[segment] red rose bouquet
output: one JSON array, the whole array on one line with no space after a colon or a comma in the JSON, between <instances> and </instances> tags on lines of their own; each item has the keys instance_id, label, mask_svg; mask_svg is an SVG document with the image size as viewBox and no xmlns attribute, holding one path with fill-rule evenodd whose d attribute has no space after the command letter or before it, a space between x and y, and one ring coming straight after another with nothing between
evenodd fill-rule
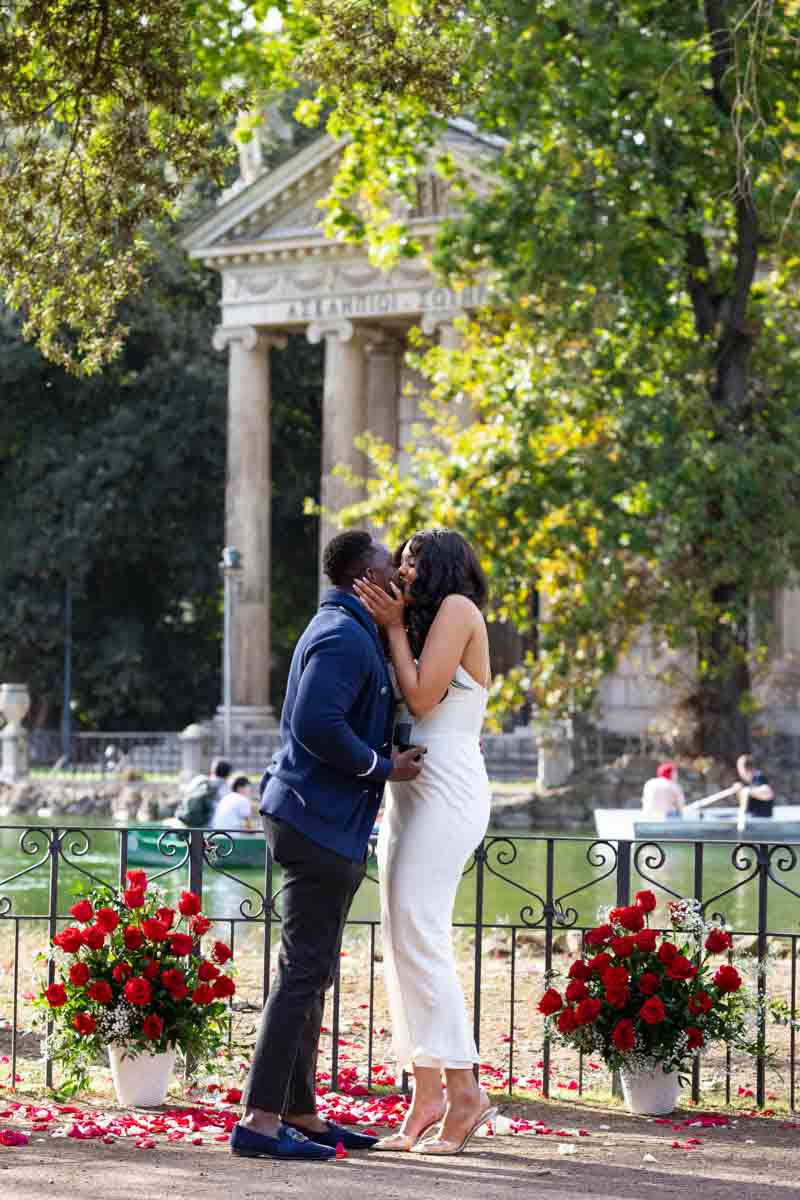
<instances>
[{"instance_id":1,"label":"red rose bouquet","mask_svg":"<svg viewBox=\"0 0 800 1200\"><path fill-rule=\"evenodd\" d=\"M657 907L654 893L642 890L631 906L612 908L604 922L586 933L584 954L569 966L565 985L560 989L550 985L539 1002L539 1011L545 1014L547 1034L554 1040L603 1058L609 1067L635 1074L660 1068L666 1072L684 1069L689 1058L711 1042L722 1041L738 1047L752 1049L745 1036L754 1002L743 990L741 976L733 965L715 963L714 957L731 949L731 936L720 924L706 924L695 901L682 901L669 904L671 931L662 933L648 927L649 915Z\"/></svg>"},{"instance_id":2,"label":"red rose bouquet","mask_svg":"<svg viewBox=\"0 0 800 1200\"><path fill-rule=\"evenodd\" d=\"M206 956L201 953L200 940L213 924L202 912L199 898L193 892L183 891L175 909L164 904L161 889L149 885L144 871L129 871L125 889L98 888L69 909L73 922L53 937L49 958L55 963L55 981L44 988L35 1003L54 1030L48 1046L52 1058L62 1064L67 1079L63 1091L73 1093L88 1084L88 1069L97 1056L111 1043L123 1048L126 1055L154 1054L178 1047L196 1060L210 1059L225 1040L228 1003L237 988L230 973L232 952L225 942L215 941Z\"/></svg>"}]
</instances>

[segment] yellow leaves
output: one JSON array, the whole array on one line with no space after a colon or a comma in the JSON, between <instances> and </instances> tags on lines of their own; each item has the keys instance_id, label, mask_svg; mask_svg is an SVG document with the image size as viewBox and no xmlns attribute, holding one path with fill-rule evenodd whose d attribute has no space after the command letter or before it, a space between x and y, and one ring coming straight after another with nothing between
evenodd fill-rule
<instances>
[{"instance_id":1,"label":"yellow leaves","mask_svg":"<svg viewBox=\"0 0 800 1200\"><path fill-rule=\"evenodd\" d=\"M300 123L310 128L315 128L319 123L322 110L322 106L320 100L302 99L296 106L293 114L295 119Z\"/></svg>"}]
</instances>

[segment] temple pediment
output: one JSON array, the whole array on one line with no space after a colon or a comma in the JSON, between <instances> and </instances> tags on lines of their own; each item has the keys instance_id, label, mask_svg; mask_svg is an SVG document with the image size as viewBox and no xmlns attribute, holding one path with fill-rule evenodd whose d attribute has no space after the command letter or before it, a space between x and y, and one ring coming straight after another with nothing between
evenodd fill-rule
<instances>
[{"instance_id":1,"label":"temple pediment","mask_svg":"<svg viewBox=\"0 0 800 1200\"><path fill-rule=\"evenodd\" d=\"M322 227L325 215L319 204L330 188L345 141L322 136L275 170L265 174L247 186L240 186L184 238L183 245L193 257L201 258L210 266L224 270L228 263L254 262L306 253L330 252L336 249L352 252L351 248L325 238ZM432 168L419 178L413 204L398 200L396 210L422 233L430 231L452 210L453 200L449 184ZM451 122L436 150L450 153L477 183L481 180L482 162L488 154L496 153L496 141L480 137L467 122Z\"/></svg>"}]
</instances>

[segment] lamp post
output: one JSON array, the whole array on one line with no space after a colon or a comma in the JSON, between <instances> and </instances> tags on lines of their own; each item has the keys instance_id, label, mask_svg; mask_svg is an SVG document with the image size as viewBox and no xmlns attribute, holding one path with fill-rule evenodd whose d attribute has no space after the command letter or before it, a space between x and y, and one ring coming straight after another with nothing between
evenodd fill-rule
<instances>
[{"instance_id":1,"label":"lamp post","mask_svg":"<svg viewBox=\"0 0 800 1200\"><path fill-rule=\"evenodd\" d=\"M234 597L238 591L242 575L242 556L234 546L225 546L219 566L223 576L224 588L223 665L223 752L226 757L230 756L231 746L232 675L233 657L232 633Z\"/></svg>"},{"instance_id":2,"label":"lamp post","mask_svg":"<svg viewBox=\"0 0 800 1200\"><path fill-rule=\"evenodd\" d=\"M65 765L69 765L71 760L72 736L72 585L70 576L68 572L65 577L64 598L64 656L63 679L63 695L61 733L61 754Z\"/></svg>"}]
</instances>

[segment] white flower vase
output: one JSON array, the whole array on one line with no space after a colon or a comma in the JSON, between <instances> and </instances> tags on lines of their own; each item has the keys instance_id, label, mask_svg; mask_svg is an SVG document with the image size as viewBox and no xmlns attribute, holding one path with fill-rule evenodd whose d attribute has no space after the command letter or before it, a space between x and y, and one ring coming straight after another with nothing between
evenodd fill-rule
<instances>
[{"instance_id":1,"label":"white flower vase","mask_svg":"<svg viewBox=\"0 0 800 1200\"><path fill-rule=\"evenodd\" d=\"M632 1073L621 1070L620 1075L623 1094L627 1107L633 1115L668 1115L674 1111L678 1099L680 1088L679 1072L675 1070L666 1072L657 1066L653 1071Z\"/></svg>"},{"instance_id":2,"label":"white flower vase","mask_svg":"<svg viewBox=\"0 0 800 1200\"><path fill-rule=\"evenodd\" d=\"M124 1047L113 1043L109 1048L109 1059L116 1094L120 1105L124 1107L156 1107L164 1102L174 1068L175 1049L156 1054L144 1053L126 1056Z\"/></svg>"}]
</instances>

